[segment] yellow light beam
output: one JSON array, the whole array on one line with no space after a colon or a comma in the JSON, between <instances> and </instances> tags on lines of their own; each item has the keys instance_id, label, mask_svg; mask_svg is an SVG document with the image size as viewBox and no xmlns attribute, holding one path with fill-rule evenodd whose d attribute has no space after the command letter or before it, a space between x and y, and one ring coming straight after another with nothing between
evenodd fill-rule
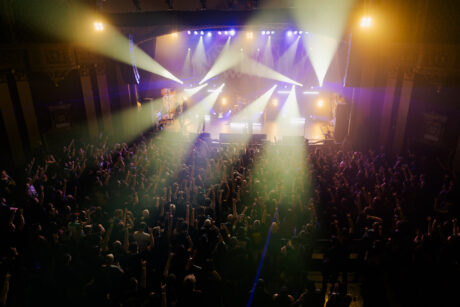
<instances>
[{"instance_id":1,"label":"yellow light beam","mask_svg":"<svg viewBox=\"0 0 460 307\"><path fill-rule=\"evenodd\" d=\"M242 61L240 66L239 64L239 71L242 73L269 79L287 83L302 86L302 84L293 80L269 67L263 64L244 55Z\"/></svg>"},{"instance_id":2,"label":"yellow light beam","mask_svg":"<svg viewBox=\"0 0 460 307\"><path fill-rule=\"evenodd\" d=\"M356 0L324 0L320 1L312 0L294 0L294 7L297 9L293 10L295 21L303 30L311 33L306 36L310 39L303 39L307 52L309 55L320 85L322 85L326 74L344 30L345 25L349 17L349 14Z\"/></svg>"},{"instance_id":3,"label":"yellow light beam","mask_svg":"<svg viewBox=\"0 0 460 307\"><path fill-rule=\"evenodd\" d=\"M185 58L183 67L182 72L182 77L185 78L191 77L192 73L191 58L191 49L189 48L188 47L186 56Z\"/></svg>"},{"instance_id":4,"label":"yellow light beam","mask_svg":"<svg viewBox=\"0 0 460 307\"><path fill-rule=\"evenodd\" d=\"M293 64L296 56L298 47L300 40L300 36L297 36L296 40L289 47L286 51L282 54L277 63L277 70L283 72L292 72L293 68Z\"/></svg>"},{"instance_id":5,"label":"yellow light beam","mask_svg":"<svg viewBox=\"0 0 460 307\"><path fill-rule=\"evenodd\" d=\"M272 67L274 66L274 62L272 50L271 41L271 36L268 36L267 41L264 48L262 55L262 60L261 58L262 63L268 66L268 67Z\"/></svg>"},{"instance_id":6,"label":"yellow light beam","mask_svg":"<svg viewBox=\"0 0 460 307\"><path fill-rule=\"evenodd\" d=\"M242 110L242 111L237 114L233 116L232 121L234 122L255 121L261 116L261 112L263 112L277 86L278 85L274 85L273 87L256 99Z\"/></svg>"},{"instance_id":7,"label":"yellow light beam","mask_svg":"<svg viewBox=\"0 0 460 307\"><path fill-rule=\"evenodd\" d=\"M201 84L215 76L219 75L220 73L224 72L234 66L237 65L239 60L236 52L230 49L231 36L229 36L221 52L215 62L211 68L205 76L198 84Z\"/></svg>"},{"instance_id":8,"label":"yellow light beam","mask_svg":"<svg viewBox=\"0 0 460 307\"><path fill-rule=\"evenodd\" d=\"M33 28L60 39L95 53L103 55L129 65L132 64L129 44L129 40L114 27L104 21L96 12L81 4L74 1L67 1L59 3L55 1L34 1L18 9L18 18L24 23ZM152 58L136 45L133 47L133 52L138 68L148 71L179 83L183 82Z\"/></svg>"},{"instance_id":9,"label":"yellow light beam","mask_svg":"<svg viewBox=\"0 0 460 307\"><path fill-rule=\"evenodd\" d=\"M209 114L210 111L214 105L222 91L223 87L224 88L225 84L220 85L215 91L212 92L201 101L194 106L190 109L190 113L195 114L201 115L205 115Z\"/></svg>"},{"instance_id":10,"label":"yellow light beam","mask_svg":"<svg viewBox=\"0 0 460 307\"><path fill-rule=\"evenodd\" d=\"M204 46L203 40L203 36L200 36L198 43L196 47L192 56L191 62L193 69L193 74L199 76L203 75L206 71L207 61L206 52Z\"/></svg>"},{"instance_id":11,"label":"yellow light beam","mask_svg":"<svg viewBox=\"0 0 460 307\"><path fill-rule=\"evenodd\" d=\"M275 80L300 86L303 85L293 80L269 67L249 57L242 52L241 44L237 43L230 47L230 36L218 58L207 74L205 76L200 82L201 84L215 76L229 69L233 69L238 72L254 76Z\"/></svg>"}]
</instances>

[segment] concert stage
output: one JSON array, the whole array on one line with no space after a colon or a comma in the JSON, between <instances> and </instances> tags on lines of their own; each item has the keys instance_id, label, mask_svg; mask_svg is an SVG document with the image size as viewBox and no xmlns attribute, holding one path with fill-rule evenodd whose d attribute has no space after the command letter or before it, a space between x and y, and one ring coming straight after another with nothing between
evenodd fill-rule
<instances>
[{"instance_id":1,"label":"concert stage","mask_svg":"<svg viewBox=\"0 0 460 307\"><path fill-rule=\"evenodd\" d=\"M266 135L266 140L271 142L283 140L283 138L292 137L296 138L301 137L308 139L310 143L320 142L332 138L333 128L332 124L327 120L315 118L310 118L303 122L300 120L294 121L287 127L276 121L270 121L263 123L252 123L252 132L248 123L236 122L226 119L210 119L205 121L203 130L203 123L199 121L186 120L181 130L180 121L176 119L164 128L174 132L181 132L185 134L196 133L208 133L212 139L219 139L222 134L247 136L251 135Z\"/></svg>"}]
</instances>

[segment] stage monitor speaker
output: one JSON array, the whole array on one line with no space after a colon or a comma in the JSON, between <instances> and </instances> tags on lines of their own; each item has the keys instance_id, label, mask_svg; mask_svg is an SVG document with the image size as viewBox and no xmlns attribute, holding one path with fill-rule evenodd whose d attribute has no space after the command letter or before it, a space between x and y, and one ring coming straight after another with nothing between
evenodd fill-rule
<instances>
[{"instance_id":1,"label":"stage monitor speaker","mask_svg":"<svg viewBox=\"0 0 460 307\"><path fill-rule=\"evenodd\" d=\"M266 134L254 134L251 136L250 143L253 144L262 144L266 139Z\"/></svg>"},{"instance_id":2,"label":"stage monitor speaker","mask_svg":"<svg viewBox=\"0 0 460 307\"><path fill-rule=\"evenodd\" d=\"M306 140L303 136L283 136L282 140L283 142L283 144L290 145L292 145L305 144Z\"/></svg>"},{"instance_id":3,"label":"stage monitor speaker","mask_svg":"<svg viewBox=\"0 0 460 307\"><path fill-rule=\"evenodd\" d=\"M234 133L220 133L219 138L220 142L225 143L247 143L245 142L251 141L249 140L247 135Z\"/></svg>"},{"instance_id":4,"label":"stage monitor speaker","mask_svg":"<svg viewBox=\"0 0 460 307\"><path fill-rule=\"evenodd\" d=\"M210 133L206 133L204 132L202 133L189 133L189 138L191 139L195 139L195 140L199 138L203 140L207 140L211 139L211 137Z\"/></svg>"},{"instance_id":5,"label":"stage monitor speaker","mask_svg":"<svg viewBox=\"0 0 460 307\"><path fill-rule=\"evenodd\" d=\"M235 142L236 135L234 134L225 133L221 133L220 132L219 137L220 142L225 143L231 143Z\"/></svg>"},{"instance_id":6,"label":"stage monitor speaker","mask_svg":"<svg viewBox=\"0 0 460 307\"><path fill-rule=\"evenodd\" d=\"M336 117L335 122L334 137L336 142L341 143L345 138L348 134L349 117L350 113L350 106L347 104L338 104L336 110Z\"/></svg>"}]
</instances>

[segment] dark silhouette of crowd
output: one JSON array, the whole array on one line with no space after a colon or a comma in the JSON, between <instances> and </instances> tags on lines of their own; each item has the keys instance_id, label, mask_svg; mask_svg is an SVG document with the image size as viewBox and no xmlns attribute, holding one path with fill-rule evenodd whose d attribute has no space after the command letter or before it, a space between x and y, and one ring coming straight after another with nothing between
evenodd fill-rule
<instances>
[{"instance_id":1,"label":"dark silhouette of crowd","mask_svg":"<svg viewBox=\"0 0 460 307\"><path fill-rule=\"evenodd\" d=\"M25 168L23 175L13 178L2 170L0 181L1 205L1 304L5 306L246 306L250 300L252 306L342 306L349 306L353 300L346 287L351 282L360 282L364 306L388 306L397 302L402 306L454 306L459 288L460 233L458 227L459 199L456 178L441 162L419 155L390 156L383 151L356 152L333 146L306 147L302 145L243 145L215 143L199 138L192 144L172 141L163 135L155 138L142 138L130 144L111 144L103 136L89 145L73 140L59 151L37 153ZM320 240L326 241L326 246L320 268L324 284L315 284L309 275L315 269L312 256ZM349 280L349 272L354 272L354 280ZM298 151L306 150L300 158Z\"/></svg>"}]
</instances>

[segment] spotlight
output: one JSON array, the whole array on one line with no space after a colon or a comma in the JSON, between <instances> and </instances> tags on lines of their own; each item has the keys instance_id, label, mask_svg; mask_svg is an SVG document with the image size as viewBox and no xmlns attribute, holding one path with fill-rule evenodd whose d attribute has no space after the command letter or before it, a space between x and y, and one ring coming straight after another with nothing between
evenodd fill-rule
<instances>
[{"instance_id":1,"label":"spotlight","mask_svg":"<svg viewBox=\"0 0 460 307\"><path fill-rule=\"evenodd\" d=\"M274 107L278 106L278 98L277 100L276 98L272 100L272 104Z\"/></svg>"},{"instance_id":2,"label":"spotlight","mask_svg":"<svg viewBox=\"0 0 460 307\"><path fill-rule=\"evenodd\" d=\"M228 35L228 31L224 31L224 34L227 35Z\"/></svg>"},{"instance_id":3,"label":"spotlight","mask_svg":"<svg viewBox=\"0 0 460 307\"><path fill-rule=\"evenodd\" d=\"M294 31L293 34L296 35L298 34L298 31Z\"/></svg>"},{"instance_id":4,"label":"spotlight","mask_svg":"<svg viewBox=\"0 0 460 307\"><path fill-rule=\"evenodd\" d=\"M257 48L257 52L260 52L260 48Z\"/></svg>"},{"instance_id":5,"label":"spotlight","mask_svg":"<svg viewBox=\"0 0 460 307\"><path fill-rule=\"evenodd\" d=\"M253 32L247 32L246 34L246 38L249 39L253 39L254 35L253 36Z\"/></svg>"},{"instance_id":6,"label":"spotlight","mask_svg":"<svg viewBox=\"0 0 460 307\"><path fill-rule=\"evenodd\" d=\"M240 52L243 52L245 50L242 48L240 48Z\"/></svg>"},{"instance_id":7,"label":"spotlight","mask_svg":"<svg viewBox=\"0 0 460 307\"><path fill-rule=\"evenodd\" d=\"M205 34L204 33L202 30L200 33L201 36Z\"/></svg>"},{"instance_id":8,"label":"spotlight","mask_svg":"<svg viewBox=\"0 0 460 307\"><path fill-rule=\"evenodd\" d=\"M222 35L222 32L220 31L218 31L218 35Z\"/></svg>"},{"instance_id":9,"label":"spotlight","mask_svg":"<svg viewBox=\"0 0 460 307\"><path fill-rule=\"evenodd\" d=\"M187 34L190 35L191 35L191 31L187 31Z\"/></svg>"},{"instance_id":10,"label":"spotlight","mask_svg":"<svg viewBox=\"0 0 460 307\"><path fill-rule=\"evenodd\" d=\"M104 27L102 22L97 21L93 23L95 24L94 25L95 31L98 31L99 32L104 30Z\"/></svg>"},{"instance_id":11,"label":"spotlight","mask_svg":"<svg viewBox=\"0 0 460 307\"><path fill-rule=\"evenodd\" d=\"M227 99L228 98L224 97L222 99L222 105L226 105L227 103Z\"/></svg>"},{"instance_id":12,"label":"spotlight","mask_svg":"<svg viewBox=\"0 0 460 307\"><path fill-rule=\"evenodd\" d=\"M186 49L189 51L191 51L191 48Z\"/></svg>"},{"instance_id":13,"label":"spotlight","mask_svg":"<svg viewBox=\"0 0 460 307\"><path fill-rule=\"evenodd\" d=\"M271 31L271 34L274 35L275 33L275 31Z\"/></svg>"},{"instance_id":14,"label":"spotlight","mask_svg":"<svg viewBox=\"0 0 460 307\"><path fill-rule=\"evenodd\" d=\"M324 106L324 102L323 99L319 99L319 101L318 99L316 105L318 108L322 108Z\"/></svg>"},{"instance_id":15,"label":"spotlight","mask_svg":"<svg viewBox=\"0 0 460 307\"><path fill-rule=\"evenodd\" d=\"M262 31L261 34L264 35L266 34L266 31Z\"/></svg>"},{"instance_id":16,"label":"spotlight","mask_svg":"<svg viewBox=\"0 0 460 307\"><path fill-rule=\"evenodd\" d=\"M233 30L229 30L231 31L229 32L231 36L234 36L236 32L234 31L236 30L231 29Z\"/></svg>"},{"instance_id":17,"label":"spotlight","mask_svg":"<svg viewBox=\"0 0 460 307\"><path fill-rule=\"evenodd\" d=\"M175 32L171 34L173 38L177 38L178 36L178 34L179 33Z\"/></svg>"},{"instance_id":18,"label":"spotlight","mask_svg":"<svg viewBox=\"0 0 460 307\"><path fill-rule=\"evenodd\" d=\"M300 35L304 32L302 31L297 32L300 34L298 35Z\"/></svg>"},{"instance_id":19,"label":"spotlight","mask_svg":"<svg viewBox=\"0 0 460 307\"><path fill-rule=\"evenodd\" d=\"M290 37L294 34L293 33L292 31L287 31L287 36Z\"/></svg>"},{"instance_id":20,"label":"spotlight","mask_svg":"<svg viewBox=\"0 0 460 307\"><path fill-rule=\"evenodd\" d=\"M198 35L198 32L196 31L194 31L194 35Z\"/></svg>"},{"instance_id":21,"label":"spotlight","mask_svg":"<svg viewBox=\"0 0 460 307\"><path fill-rule=\"evenodd\" d=\"M211 37L212 35L212 33L211 32L207 32L207 37Z\"/></svg>"},{"instance_id":22,"label":"spotlight","mask_svg":"<svg viewBox=\"0 0 460 307\"><path fill-rule=\"evenodd\" d=\"M368 28L372 26L372 17L368 16L364 16L363 18L362 16L361 22L360 24L362 28Z\"/></svg>"}]
</instances>

